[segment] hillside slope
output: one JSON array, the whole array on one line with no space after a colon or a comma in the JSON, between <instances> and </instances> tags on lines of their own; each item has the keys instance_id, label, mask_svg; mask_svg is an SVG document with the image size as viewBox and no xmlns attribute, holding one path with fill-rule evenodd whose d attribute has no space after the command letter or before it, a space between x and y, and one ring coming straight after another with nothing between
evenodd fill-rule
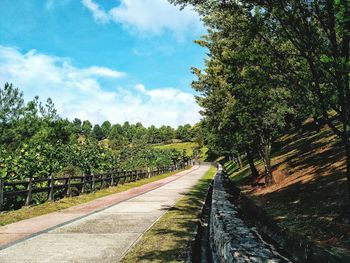
<instances>
[{"instance_id":1,"label":"hillside slope","mask_svg":"<svg viewBox=\"0 0 350 263\"><path fill-rule=\"evenodd\" d=\"M276 183L268 187L252 186L245 179L249 173L248 167L240 171L234 170L228 162L225 166L231 170L230 179L240 182L242 190L252 198L258 205L262 207L282 226L294 233L312 240L318 244L340 250L350 251L350 226L336 222L336 218L340 215L347 200L345 170L345 155L336 137L328 127L324 127L317 133L311 123L307 123L301 133L290 133L279 139L274 148L279 150L274 153L273 162L273 175ZM259 173L263 174L263 166L258 162Z\"/></svg>"},{"instance_id":2,"label":"hillside slope","mask_svg":"<svg viewBox=\"0 0 350 263\"><path fill-rule=\"evenodd\" d=\"M157 145L154 146L154 147L162 149L175 149L179 151L179 152L183 152L185 150L187 155L192 156L194 147L195 148L198 147L198 143L194 142L176 142L176 143ZM204 146L201 150L201 159L204 160L206 159L208 149L205 147Z\"/></svg>"}]
</instances>

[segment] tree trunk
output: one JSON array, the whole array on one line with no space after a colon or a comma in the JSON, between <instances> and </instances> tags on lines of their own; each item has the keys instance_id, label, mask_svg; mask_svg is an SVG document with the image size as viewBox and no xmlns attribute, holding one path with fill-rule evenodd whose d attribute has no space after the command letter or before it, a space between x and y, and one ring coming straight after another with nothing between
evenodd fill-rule
<instances>
[{"instance_id":1,"label":"tree trunk","mask_svg":"<svg viewBox=\"0 0 350 263\"><path fill-rule=\"evenodd\" d=\"M319 119L315 116L313 117L316 130L316 133L319 133L321 129L321 124Z\"/></svg>"},{"instance_id":2,"label":"tree trunk","mask_svg":"<svg viewBox=\"0 0 350 263\"><path fill-rule=\"evenodd\" d=\"M264 145L263 154L263 160L265 168L266 174L266 184L268 184L268 185L273 183L273 179L271 165L271 146L269 145Z\"/></svg>"},{"instance_id":3,"label":"tree trunk","mask_svg":"<svg viewBox=\"0 0 350 263\"><path fill-rule=\"evenodd\" d=\"M266 180L265 181L267 185L272 184L273 182L272 170L271 163L271 139L268 137L267 139L262 136L261 137L261 148L260 150L262 159L264 164L266 176Z\"/></svg>"},{"instance_id":4,"label":"tree trunk","mask_svg":"<svg viewBox=\"0 0 350 263\"><path fill-rule=\"evenodd\" d=\"M241 154L237 154L237 159L239 164L240 170L243 169L243 164L242 159L240 155Z\"/></svg>"},{"instance_id":5,"label":"tree trunk","mask_svg":"<svg viewBox=\"0 0 350 263\"><path fill-rule=\"evenodd\" d=\"M246 150L247 158L250 168L252 176L252 177L257 178L259 177L259 173L257 169L256 168L254 161L254 159L253 155L248 147L246 147Z\"/></svg>"},{"instance_id":6,"label":"tree trunk","mask_svg":"<svg viewBox=\"0 0 350 263\"><path fill-rule=\"evenodd\" d=\"M347 187L347 196L348 194L347 200L347 204L345 208L345 209L340 217L341 221L348 224L350 223L350 142L346 142L348 143L345 143L346 159L346 169Z\"/></svg>"}]
</instances>

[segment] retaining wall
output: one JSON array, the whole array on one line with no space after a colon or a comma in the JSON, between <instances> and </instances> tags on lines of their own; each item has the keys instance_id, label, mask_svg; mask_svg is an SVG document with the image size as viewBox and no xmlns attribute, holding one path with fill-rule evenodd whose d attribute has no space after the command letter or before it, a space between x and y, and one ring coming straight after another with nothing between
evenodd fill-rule
<instances>
[{"instance_id":1,"label":"retaining wall","mask_svg":"<svg viewBox=\"0 0 350 263\"><path fill-rule=\"evenodd\" d=\"M279 254L273 246L265 242L258 233L255 228L248 227L245 223L239 216L239 210L233 201L235 198L235 193L231 194L224 189L222 171L220 168L214 180L213 186L212 201L209 228L209 240L214 263L215 262L271 262L288 262L288 260Z\"/></svg>"}]
</instances>

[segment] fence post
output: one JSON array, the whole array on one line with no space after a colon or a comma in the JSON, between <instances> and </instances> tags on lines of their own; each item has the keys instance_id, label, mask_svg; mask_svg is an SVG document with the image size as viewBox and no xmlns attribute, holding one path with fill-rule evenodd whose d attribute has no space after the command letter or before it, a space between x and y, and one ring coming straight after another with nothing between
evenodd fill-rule
<instances>
[{"instance_id":1,"label":"fence post","mask_svg":"<svg viewBox=\"0 0 350 263\"><path fill-rule=\"evenodd\" d=\"M27 196L25 202L25 206L31 205L30 204L32 200L32 177L26 178L27 182L28 180L27 191Z\"/></svg>"},{"instance_id":2,"label":"fence post","mask_svg":"<svg viewBox=\"0 0 350 263\"><path fill-rule=\"evenodd\" d=\"M115 173L114 169L111 173L111 176L110 187L113 187L114 185L114 179Z\"/></svg>"},{"instance_id":3,"label":"fence post","mask_svg":"<svg viewBox=\"0 0 350 263\"><path fill-rule=\"evenodd\" d=\"M0 211L2 210L4 203L4 182L1 178L0 180Z\"/></svg>"},{"instance_id":4,"label":"fence post","mask_svg":"<svg viewBox=\"0 0 350 263\"><path fill-rule=\"evenodd\" d=\"M120 170L116 170L116 180L117 178L115 185L118 186L120 181L120 177L121 173Z\"/></svg>"},{"instance_id":5,"label":"fence post","mask_svg":"<svg viewBox=\"0 0 350 263\"><path fill-rule=\"evenodd\" d=\"M87 173L83 172L83 176L81 181L82 185L81 190L81 194L85 193L85 189L86 179L86 174Z\"/></svg>"},{"instance_id":6,"label":"fence post","mask_svg":"<svg viewBox=\"0 0 350 263\"><path fill-rule=\"evenodd\" d=\"M123 183L124 185L127 181L127 177L128 175L127 170L123 170Z\"/></svg>"},{"instance_id":7,"label":"fence post","mask_svg":"<svg viewBox=\"0 0 350 263\"><path fill-rule=\"evenodd\" d=\"M70 173L68 178L67 185L67 189L66 196L68 196L68 198L71 194L71 175Z\"/></svg>"},{"instance_id":8,"label":"fence post","mask_svg":"<svg viewBox=\"0 0 350 263\"><path fill-rule=\"evenodd\" d=\"M120 183L123 185L125 182L125 176L124 178L125 174L125 170L121 170L119 174L120 178Z\"/></svg>"},{"instance_id":9,"label":"fence post","mask_svg":"<svg viewBox=\"0 0 350 263\"><path fill-rule=\"evenodd\" d=\"M48 198L49 201L53 201L54 199L54 179L52 173L49 177L49 186L50 188Z\"/></svg>"},{"instance_id":10,"label":"fence post","mask_svg":"<svg viewBox=\"0 0 350 263\"><path fill-rule=\"evenodd\" d=\"M95 191L95 186L96 188L95 181L95 174L94 173L90 174L92 175L92 179L91 190L92 192Z\"/></svg>"},{"instance_id":11,"label":"fence post","mask_svg":"<svg viewBox=\"0 0 350 263\"><path fill-rule=\"evenodd\" d=\"M101 174L101 185L100 189L104 189L105 187L105 181L106 175L105 174Z\"/></svg>"}]
</instances>

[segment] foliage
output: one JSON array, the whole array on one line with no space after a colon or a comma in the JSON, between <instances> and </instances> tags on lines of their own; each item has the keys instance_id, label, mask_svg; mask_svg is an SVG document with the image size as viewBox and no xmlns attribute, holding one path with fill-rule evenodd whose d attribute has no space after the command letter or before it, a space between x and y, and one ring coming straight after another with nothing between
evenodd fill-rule
<instances>
[{"instance_id":1,"label":"foliage","mask_svg":"<svg viewBox=\"0 0 350 263\"><path fill-rule=\"evenodd\" d=\"M123 125L117 124L113 125L107 121L103 122L101 126L97 123L93 126L88 120L82 121L76 118L72 121L60 118L50 97L44 105L37 97L25 104L21 91L10 84L6 84L4 88L0 89L0 179L7 181L22 181L28 178L45 179L51 176L65 176L69 174L87 174L108 172L117 169L136 169L155 168L175 164L186 161L188 157L184 155L179 151L172 149L160 149L152 147L151 143L168 141L174 139L176 130L167 125L157 128L153 126L146 128L140 123L130 124L126 121ZM185 124L187 140L189 136L187 130L191 130L191 126ZM22 190L23 186L19 186L18 190ZM40 198L34 200L36 202L40 202ZM17 200L20 204L22 200Z\"/></svg>"},{"instance_id":2,"label":"foliage","mask_svg":"<svg viewBox=\"0 0 350 263\"><path fill-rule=\"evenodd\" d=\"M199 102L204 109L203 113L212 129L208 130L210 137L215 139L213 143L227 153L230 148L239 153L246 147L259 151L264 162L268 183L271 179L270 150L274 137L287 129L300 127L301 120L307 117L314 117L316 123L324 120L341 141L346 155L346 159L349 203L345 214L348 222L350 217L350 18L350 4L349 0L339 1L251 0L237 1L233 0L169 0L173 3L183 6L190 4L200 13L209 30L207 35L197 43L209 49L209 57L206 62L206 68L204 73L197 69L193 70L199 80L192 86L202 94Z\"/></svg>"}]
</instances>

